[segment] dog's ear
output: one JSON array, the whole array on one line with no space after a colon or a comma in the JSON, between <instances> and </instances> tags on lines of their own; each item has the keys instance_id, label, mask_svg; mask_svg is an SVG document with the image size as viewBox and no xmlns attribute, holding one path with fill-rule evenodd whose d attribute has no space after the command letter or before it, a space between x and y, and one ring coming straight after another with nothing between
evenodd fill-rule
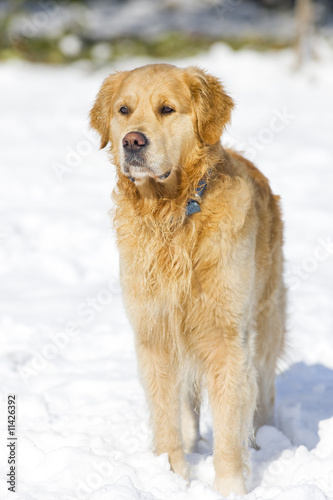
<instances>
[{"instance_id":1,"label":"dog's ear","mask_svg":"<svg viewBox=\"0 0 333 500\"><path fill-rule=\"evenodd\" d=\"M194 101L197 120L198 133L203 142L210 144L214 144L218 142L225 126L230 120L232 110L234 106L233 100L225 91L220 81L216 78L208 74L198 67L188 67L186 70L189 80L188 84Z\"/></svg>"},{"instance_id":2,"label":"dog's ear","mask_svg":"<svg viewBox=\"0 0 333 500\"><path fill-rule=\"evenodd\" d=\"M105 147L108 144L110 135L110 124L112 113L112 99L115 93L118 89L121 83L128 72L119 72L108 76L104 81L99 92L98 93L93 107L90 112L90 126L96 130L101 135L101 149Z\"/></svg>"}]
</instances>

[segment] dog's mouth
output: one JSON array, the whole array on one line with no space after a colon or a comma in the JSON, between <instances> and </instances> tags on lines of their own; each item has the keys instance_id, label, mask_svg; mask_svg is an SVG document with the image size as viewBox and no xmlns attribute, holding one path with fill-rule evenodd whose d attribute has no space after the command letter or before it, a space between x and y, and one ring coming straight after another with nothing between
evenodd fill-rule
<instances>
[{"instance_id":1,"label":"dog's mouth","mask_svg":"<svg viewBox=\"0 0 333 500\"><path fill-rule=\"evenodd\" d=\"M159 169L155 169L148 164L144 158L135 156L134 158L133 156L129 158L125 158L123 169L124 174L134 181L148 177L152 178L159 181L163 181L169 177L172 171L170 170L161 174L157 173Z\"/></svg>"}]
</instances>

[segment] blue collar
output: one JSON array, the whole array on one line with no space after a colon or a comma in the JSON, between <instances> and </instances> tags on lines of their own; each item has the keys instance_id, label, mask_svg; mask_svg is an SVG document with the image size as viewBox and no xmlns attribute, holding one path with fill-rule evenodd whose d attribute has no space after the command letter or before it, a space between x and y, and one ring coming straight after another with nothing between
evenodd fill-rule
<instances>
[{"instance_id":1,"label":"blue collar","mask_svg":"<svg viewBox=\"0 0 333 500\"><path fill-rule=\"evenodd\" d=\"M199 182L195 195L196 199L192 198L188 200L186 207L186 214L187 216L200 212L201 210L199 202L196 200L201 198L206 190L207 184L207 180L204 178L199 181Z\"/></svg>"},{"instance_id":2,"label":"blue collar","mask_svg":"<svg viewBox=\"0 0 333 500\"><path fill-rule=\"evenodd\" d=\"M198 199L200 200L204 193L206 189L207 185L207 180L203 177L199 182L195 195L196 199L192 198L188 200L186 207L186 212L185 212L187 216L200 212L201 212L200 203L199 205ZM130 176L129 178L132 182L136 182L134 178Z\"/></svg>"}]
</instances>

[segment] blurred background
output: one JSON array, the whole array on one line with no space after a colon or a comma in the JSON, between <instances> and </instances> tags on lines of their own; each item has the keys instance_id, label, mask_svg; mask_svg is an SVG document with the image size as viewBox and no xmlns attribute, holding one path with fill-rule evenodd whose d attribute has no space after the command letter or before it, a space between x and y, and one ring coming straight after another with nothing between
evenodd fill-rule
<instances>
[{"instance_id":1,"label":"blurred background","mask_svg":"<svg viewBox=\"0 0 333 500\"><path fill-rule=\"evenodd\" d=\"M313 48L310 40L319 35L331 40L333 31L333 0L140 0L38 0L2 0L0 4L1 59L19 57L37 62L61 63L84 59L97 63L117 60L128 56L173 57L186 57L206 49L216 41L223 41L235 49L250 47L261 50L273 48L297 47L300 57L307 57Z\"/></svg>"}]
</instances>

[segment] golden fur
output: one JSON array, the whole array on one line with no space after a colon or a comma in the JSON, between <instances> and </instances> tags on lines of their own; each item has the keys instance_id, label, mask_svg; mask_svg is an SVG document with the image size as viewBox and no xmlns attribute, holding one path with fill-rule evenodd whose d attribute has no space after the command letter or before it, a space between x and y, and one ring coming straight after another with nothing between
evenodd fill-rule
<instances>
[{"instance_id":1,"label":"golden fur","mask_svg":"<svg viewBox=\"0 0 333 500\"><path fill-rule=\"evenodd\" d=\"M91 124L101 135L101 148L110 143L118 178L114 196L115 203L114 222L120 254L121 280L125 305L136 335L136 346L141 375L151 410L156 453L167 452L173 471L189 477L183 451L192 452L198 438L201 388L207 388L213 415L215 486L222 494L245 494L246 452L249 438L258 426L273 422L275 368L284 345L285 291L283 283L282 226L278 197L273 195L266 178L248 161L233 151L223 149L219 139L232 111L233 103L218 80L195 67L183 69L165 64L155 64L111 75L104 81L91 113ZM127 158L121 140L131 131L143 133L150 143L138 154L140 167ZM208 184L201 201L201 212L186 217L185 207L203 177ZM165 115L165 105L173 110ZM169 178L160 178L171 170Z\"/></svg>"}]
</instances>

